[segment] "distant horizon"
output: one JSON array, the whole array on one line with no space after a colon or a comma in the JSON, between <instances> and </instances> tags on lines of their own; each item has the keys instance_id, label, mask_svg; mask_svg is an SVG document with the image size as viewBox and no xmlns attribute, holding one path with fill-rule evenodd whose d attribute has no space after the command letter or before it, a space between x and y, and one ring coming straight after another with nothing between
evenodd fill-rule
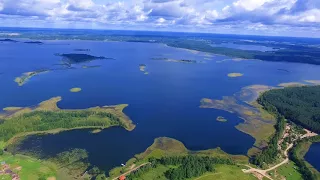
<instances>
[{"instance_id":1,"label":"distant horizon","mask_svg":"<svg viewBox=\"0 0 320 180\"><path fill-rule=\"evenodd\" d=\"M277 37L282 38L280 37L287 38L298 38L315 39L319 39L320 41L320 35L319 37L299 36L295 36L275 35L271 35L251 34L238 34L226 33L206 32L202 32L184 31L180 31L160 30L152 30L132 29L108 29L98 28L94 29L90 28L76 28L56 27L21 27L23 26L17 27L13 27L0 26L0 29L1 31L1 28L8 29L44 29L44 30L48 29L67 30L83 30L102 31L123 31L142 32L155 32L172 33L176 33L195 34L199 34L218 35L226 35L243 36L262 37ZM1 34L2 32L0 31ZM10 32L13 33L15 32Z\"/></svg>"}]
</instances>

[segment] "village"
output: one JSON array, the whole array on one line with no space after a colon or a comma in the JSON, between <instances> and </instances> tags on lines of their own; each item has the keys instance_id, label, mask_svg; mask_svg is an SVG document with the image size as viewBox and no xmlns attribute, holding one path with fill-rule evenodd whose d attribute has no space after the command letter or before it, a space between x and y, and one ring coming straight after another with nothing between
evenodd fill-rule
<instances>
[{"instance_id":1,"label":"village","mask_svg":"<svg viewBox=\"0 0 320 180\"><path fill-rule=\"evenodd\" d=\"M22 168L21 166L15 167L13 170L8 163L7 165L5 161L3 161L2 163L1 161L0 175L7 175L11 176L12 180L20 180L20 178L17 172L21 170Z\"/></svg>"},{"instance_id":2,"label":"village","mask_svg":"<svg viewBox=\"0 0 320 180\"><path fill-rule=\"evenodd\" d=\"M267 169L262 169L254 168L248 165L245 165L250 169L243 169L242 171L245 173L250 173L257 177L260 180L264 178L266 178L270 180L274 179L270 176L270 172L285 164L290 163L289 160L289 152L294 146L295 142L299 141L305 138L308 138L319 135L306 129L300 129L297 125L289 123L287 123L286 126L285 130L281 139L279 140L278 144L278 148L281 153L279 153L279 159L283 159L281 162L272 166Z\"/></svg>"}]
</instances>

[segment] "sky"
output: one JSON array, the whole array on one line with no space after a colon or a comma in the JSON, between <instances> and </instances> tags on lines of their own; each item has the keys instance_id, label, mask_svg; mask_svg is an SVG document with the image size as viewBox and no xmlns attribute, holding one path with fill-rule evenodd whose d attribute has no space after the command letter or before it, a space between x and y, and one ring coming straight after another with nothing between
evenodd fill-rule
<instances>
[{"instance_id":1,"label":"sky","mask_svg":"<svg viewBox=\"0 0 320 180\"><path fill-rule=\"evenodd\" d=\"M284 36L309 37L320 37L320 0L121 0L12 0L0 0L0 27L29 27L52 28L104 29L123 30L175 31L182 32L197 32L231 34L242 34Z\"/></svg>"}]
</instances>

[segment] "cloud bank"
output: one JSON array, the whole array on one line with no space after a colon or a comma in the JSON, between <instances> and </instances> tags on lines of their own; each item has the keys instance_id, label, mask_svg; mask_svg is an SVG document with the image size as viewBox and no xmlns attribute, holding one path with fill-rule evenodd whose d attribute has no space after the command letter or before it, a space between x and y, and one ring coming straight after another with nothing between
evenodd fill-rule
<instances>
[{"instance_id":1,"label":"cloud bank","mask_svg":"<svg viewBox=\"0 0 320 180\"><path fill-rule=\"evenodd\" d=\"M36 0L0 0L0 26L64 28L82 28L115 29L154 30L200 32L223 33L279 35L320 37L320 0L125 0L121 1L113 0Z\"/></svg>"}]
</instances>

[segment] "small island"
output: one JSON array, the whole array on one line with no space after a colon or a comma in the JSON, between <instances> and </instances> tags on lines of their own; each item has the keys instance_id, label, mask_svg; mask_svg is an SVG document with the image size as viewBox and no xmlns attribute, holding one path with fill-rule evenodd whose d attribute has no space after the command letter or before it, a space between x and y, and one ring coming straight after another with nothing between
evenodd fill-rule
<instances>
[{"instance_id":1,"label":"small island","mask_svg":"<svg viewBox=\"0 0 320 180\"><path fill-rule=\"evenodd\" d=\"M83 89L76 87L75 88L71 88L70 91L70 92L75 93L79 92Z\"/></svg>"},{"instance_id":2,"label":"small island","mask_svg":"<svg viewBox=\"0 0 320 180\"><path fill-rule=\"evenodd\" d=\"M92 134L96 134L101 132L103 130L101 129L95 129L91 131Z\"/></svg>"},{"instance_id":3,"label":"small island","mask_svg":"<svg viewBox=\"0 0 320 180\"><path fill-rule=\"evenodd\" d=\"M144 75L148 75L150 73L146 71L147 67L145 64L140 64L139 67L140 71L145 73L144 74Z\"/></svg>"},{"instance_id":4,"label":"small island","mask_svg":"<svg viewBox=\"0 0 320 180\"><path fill-rule=\"evenodd\" d=\"M11 39L0 39L0 42L14 42L14 43L18 42L18 41Z\"/></svg>"},{"instance_id":5,"label":"small island","mask_svg":"<svg viewBox=\"0 0 320 180\"><path fill-rule=\"evenodd\" d=\"M42 73L48 72L51 70L47 69L40 69L42 70L38 70L24 73L19 77L16 77L14 81L17 83L18 83L19 86L23 86L26 82L34 76L35 76Z\"/></svg>"},{"instance_id":6,"label":"small island","mask_svg":"<svg viewBox=\"0 0 320 180\"><path fill-rule=\"evenodd\" d=\"M74 49L74 51L85 52L89 52L91 50L89 49L85 49L77 48L79 49Z\"/></svg>"},{"instance_id":7,"label":"small island","mask_svg":"<svg viewBox=\"0 0 320 180\"><path fill-rule=\"evenodd\" d=\"M240 73L230 73L229 72L228 77L233 78L240 77L244 75Z\"/></svg>"},{"instance_id":8,"label":"small island","mask_svg":"<svg viewBox=\"0 0 320 180\"><path fill-rule=\"evenodd\" d=\"M221 116L218 116L216 119L217 121L222 122L227 122L227 119Z\"/></svg>"},{"instance_id":9,"label":"small island","mask_svg":"<svg viewBox=\"0 0 320 180\"><path fill-rule=\"evenodd\" d=\"M23 43L28 44L36 44L40 45L45 44L43 42L39 41L27 41Z\"/></svg>"},{"instance_id":10,"label":"small island","mask_svg":"<svg viewBox=\"0 0 320 180\"><path fill-rule=\"evenodd\" d=\"M146 67L148 67L144 64L140 64L139 67L140 71L145 72L146 71Z\"/></svg>"},{"instance_id":11,"label":"small island","mask_svg":"<svg viewBox=\"0 0 320 180\"><path fill-rule=\"evenodd\" d=\"M72 53L68 54L56 54L56 56L60 56L62 57L64 62L68 64L76 64L85 62L89 62L95 60L101 60L112 59L114 58L109 58L102 56L95 56L87 54L79 54L75 53Z\"/></svg>"},{"instance_id":12,"label":"small island","mask_svg":"<svg viewBox=\"0 0 320 180\"><path fill-rule=\"evenodd\" d=\"M172 62L183 63L202 63L204 62L200 61L199 62L195 60L180 59L163 58L151 58L154 60L160 60L168 62Z\"/></svg>"}]
</instances>

